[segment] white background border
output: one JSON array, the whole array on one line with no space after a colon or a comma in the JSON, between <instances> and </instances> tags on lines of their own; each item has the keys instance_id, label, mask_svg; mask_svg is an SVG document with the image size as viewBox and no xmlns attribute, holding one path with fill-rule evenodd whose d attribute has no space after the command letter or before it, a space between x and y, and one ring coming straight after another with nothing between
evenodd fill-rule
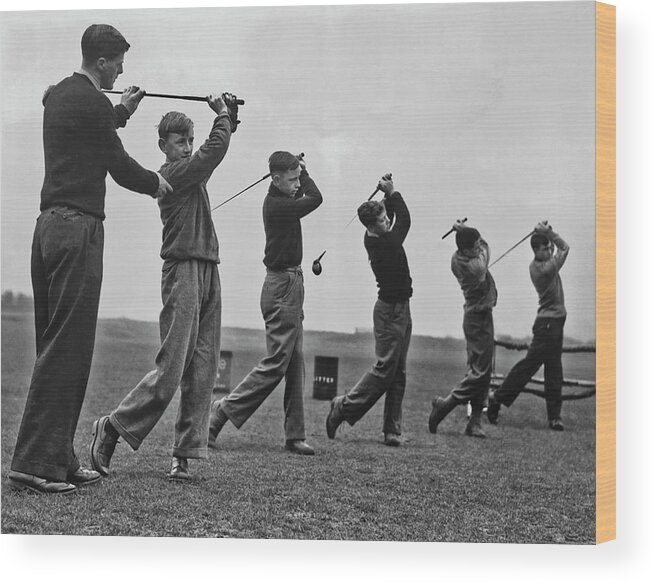
<instances>
[{"instance_id":1,"label":"white background border","mask_svg":"<svg viewBox=\"0 0 655 584\"><path fill-rule=\"evenodd\" d=\"M0 536L0 558L5 582L54 580L89 583L114 583L203 580L207 582L301 582L306 583L391 582L403 584L435 581L500 583L528 581L532 584L578 582L636 582L653 573L655 485L655 432L653 399L655 383L650 366L654 347L653 297L655 264L651 244L655 164L653 105L655 101L654 3L650 0L614 0L617 10L617 356L617 541L600 546L511 545L489 544L376 544L352 542L306 542L76 537ZM127 2L101 3L59 2L50 5L25 0L12 9L179 7L181 2ZM309 2L258 2L246 4L305 4ZM216 6L216 2L194 2L192 6ZM178 509L180 519L183 523L184 510ZM344 4L335 0L323 4Z\"/></svg>"}]
</instances>

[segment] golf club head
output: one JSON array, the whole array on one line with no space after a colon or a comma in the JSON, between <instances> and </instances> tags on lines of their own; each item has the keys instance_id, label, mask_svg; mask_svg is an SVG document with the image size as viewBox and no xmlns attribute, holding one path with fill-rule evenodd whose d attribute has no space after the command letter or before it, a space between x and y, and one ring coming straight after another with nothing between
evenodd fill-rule
<instances>
[{"instance_id":1,"label":"golf club head","mask_svg":"<svg viewBox=\"0 0 655 584\"><path fill-rule=\"evenodd\" d=\"M322 272L322 266L319 259L318 259L313 262L312 267L312 272L317 276L321 274Z\"/></svg>"}]
</instances>

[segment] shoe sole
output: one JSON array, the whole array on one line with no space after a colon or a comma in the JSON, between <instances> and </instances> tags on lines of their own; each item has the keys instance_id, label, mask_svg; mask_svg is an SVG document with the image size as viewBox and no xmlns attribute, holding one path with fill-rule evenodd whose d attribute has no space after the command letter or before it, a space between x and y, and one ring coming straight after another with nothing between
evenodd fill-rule
<instances>
[{"instance_id":1,"label":"shoe sole","mask_svg":"<svg viewBox=\"0 0 655 584\"><path fill-rule=\"evenodd\" d=\"M429 418L429 424L428 422L429 431L432 435L437 433L438 422L435 420L436 416L436 412L437 400L436 398L431 401L432 409Z\"/></svg>"},{"instance_id":2,"label":"shoe sole","mask_svg":"<svg viewBox=\"0 0 655 584\"><path fill-rule=\"evenodd\" d=\"M331 403L331 407L325 423L326 427L326 433L329 439L335 439L336 433L338 426L336 426L332 431L330 426L329 421L334 410L336 406L335 403L336 398L335 397Z\"/></svg>"},{"instance_id":3,"label":"shoe sole","mask_svg":"<svg viewBox=\"0 0 655 584\"><path fill-rule=\"evenodd\" d=\"M10 478L9 477L8 482L10 487L14 490L19 492L26 491L32 492L37 494L48 495L66 495L75 494L77 491L77 487L64 491L55 492L51 491L44 491L39 489L35 487L14 479Z\"/></svg>"},{"instance_id":4,"label":"shoe sole","mask_svg":"<svg viewBox=\"0 0 655 584\"><path fill-rule=\"evenodd\" d=\"M92 427L92 435L93 437L89 449L90 459L92 467L104 477L106 477L110 474L102 468L96 460L94 453L94 449L97 442L99 438L99 429L100 423L105 417L95 420Z\"/></svg>"},{"instance_id":5,"label":"shoe sole","mask_svg":"<svg viewBox=\"0 0 655 584\"><path fill-rule=\"evenodd\" d=\"M181 476L174 476L168 475L167 477L169 481L178 482L190 482L192 477L188 476L185 477Z\"/></svg>"},{"instance_id":6,"label":"shoe sole","mask_svg":"<svg viewBox=\"0 0 655 584\"><path fill-rule=\"evenodd\" d=\"M486 438L486 434L477 434L470 432L465 432L466 435L470 437L478 438L482 439Z\"/></svg>"},{"instance_id":7,"label":"shoe sole","mask_svg":"<svg viewBox=\"0 0 655 584\"><path fill-rule=\"evenodd\" d=\"M103 476L102 475L90 480L80 482L71 480L67 481L69 482L77 487L81 487L94 484L102 480Z\"/></svg>"},{"instance_id":8,"label":"shoe sole","mask_svg":"<svg viewBox=\"0 0 655 584\"><path fill-rule=\"evenodd\" d=\"M310 456L315 454L315 452L314 451L310 452L306 451L300 451L296 449L292 448L289 448L285 446L285 451L295 454L300 455L308 455Z\"/></svg>"}]
</instances>

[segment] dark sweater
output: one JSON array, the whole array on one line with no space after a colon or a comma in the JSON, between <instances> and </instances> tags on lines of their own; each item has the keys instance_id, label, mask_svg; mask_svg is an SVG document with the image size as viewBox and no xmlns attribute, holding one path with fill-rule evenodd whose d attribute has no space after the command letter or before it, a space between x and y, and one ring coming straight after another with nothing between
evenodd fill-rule
<instances>
[{"instance_id":1,"label":"dark sweater","mask_svg":"<svg viewBox=\"0 0 655 584\"><path fill-rule=\"evenodd\" d=\"M95 88L88 78L76 72L63 80L49 91L44 105L43 136L45 163L45 175L41 195L41 211L56 205L64 205L82 210L101 219L105 219L104 204L106 190L105 179L108 172L119 185L129 190L152 195L157 191L159 183L156 173L143 168L126 153L116 131L118 125L124 124L125 120L119 120L109 99Z\"/></svg>"},{"instance_id":2,"label":"dark sweater","mask_svg":"<svg viewBox=\"0 0 655 584\"><path fill-rule=\"evenodd\" d=\"M206 183L227 152L231 136L231 128L228 114L222 114L215 118L208 139L191 157L172 162L167 162L161 167L160 172L173 188L172 193L166 194L158 200L163 227L161 255L162 259L180 260L197 259L219 263L219 246L213 223L210 203L206 187Z\"/></svg>"},{"instance_id":3,"label":"dark sweater","mask_svg":"<svg viewBox=\"0 0 655 584\"><path fill-rule=\"evenodd\" d=\"M319 207L322 202L322 195L314 182L305 169L300 172L300 187L294 198L290 197L279 190L271 183L263 205L263 218L266 237L266 242L263 261L267 268L274 270L280 270L300 265L303 257L302 240L302 233L300 219Z\"/></svg>"},{"instance_id":4,"label":"dark sweater","mask_svg":"<svg viewBox=\"0 0 655 584\"><path fill-rule=\"evenodd\" d=\"M408 233L411 223L409 211L400 193L396 191L389 196L385 196L384 200L388 215L391 221L395 217L395 221L391 230L376 237L365 234L364 244L368 254L370 264L376 278L379 290L378 295L379 299L389 303L407 301L412 295L412 282L403 243Z\"/></svg>"}]
</instances>

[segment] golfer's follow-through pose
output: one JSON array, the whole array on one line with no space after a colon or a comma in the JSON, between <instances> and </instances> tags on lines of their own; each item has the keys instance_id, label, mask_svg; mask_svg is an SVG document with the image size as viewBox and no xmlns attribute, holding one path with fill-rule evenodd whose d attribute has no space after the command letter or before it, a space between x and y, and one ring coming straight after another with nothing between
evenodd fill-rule
<instances>
[{"instance_id":1,"label":"golfer's follow-through pose","mask_svg":"<svg viewBox=\"0 0 655 584\"><path fill-rule=\"evenodd\" d=\"M458 221L454 226L457 249L451 260L451 269L461 288L465 299L463 325L467 351L467 374L452 390L446 398L436 397L432 402L432 409L429 419L429 432L436 433L438 424L458 405L470 402L472 412L464 432L470 436L484 438L485 434L481 426L481 418L483 409L486 404L491 376L494 346L493 308L496 304L497 294L495 283L488 269L490 253L488 245L477 229L469 227Z\"/></svg>"},{"instance_id":2,"label":"golfer's follow-through pose","mask_svg":"<svg viewBox=\"0 0 655 584\"><path fill-rule=\"evenodd\" d=\"M107 173L123 188L157 197L170 190L168 183L157 173L144 169L126 153L116 131L134 112L145 93L134 86L125 91L120 104L114 108L100 89L111 89L122 68L124 56L130 45L116 29L108 25L92 25L84 32L81 43L83 60L81 69L49 89L44 96L43 134L45 162L45 176L41 193L40 215L37 220L32 247L31 269L34 300L37 356L9 475L9 483L13 488L45 493L73 493L79 485L93 483L101 477L97 472L81 468L73 447L73 440L86 390L93 352L103 268L105 181Z\"/></svg>"},{"instance_id":3,"label":"golfer's follow-through pose","mask_svg":"<svg viewBox=\"0 0 655 584\"><path fill-rule=\"evenodd\" d=\"M497 424L501 404L509 408L519 394L543 364L544 368L546 403L549 428L561 432L564 428L561 418L563 372L561 358L563 342L563 329L566 318L566 311L562 283L559 272L565 262L569 252L569 245L544 221L536 226L530 241L534 256L529 268L530 276L539 298L539 307L533 327L533 337L526 356L513 367L500 387L490 396L487 414L490 423ZM553 246L557 246L557 252L553 253Z\"/></svg>"},{"instance_id":4,"label":"golfer's follow-through pose","mask_svg":"<svg viewBox=\"0 0 655 584\"><path fill-rule=\"evenodd\" d=\"M400 446L403 398L406 382L406 360L411 337L412 325L409 300L412 295L412 282L403 243L410 228L410 214L400 193L396 191L390 175L386 175L379 181L379 188L385 193L384 202L367 201L358 208L358 215L366 230L364 241L370 264L376 278L379 291L373 314L376 362L347 394L333 399L326 421L326 430L329 438L334 438L337 429L344 420L353 426L385 393L383 428L385 445Z\"/></svg>"},{"instance_id":5,"label":"golfer's follow-through pose","mask_svg":"<svg viewBox=\"0 0 655 584\"><path fill-rule=\"evenodd\" d=\"M285 377L284 412L285 448L297 454L310 455L315 452L305 441L304 407L303 396L305 374L303 350L303 317L304 285L301 264L303 258L301 219L316 209L322 202L322 195L307 171L304 159L279 150L269 157L269 169L272 181L263 205L263 217L266 239L264 258L266 274L261 294L260 305L266 328L267 355L234 389L229 395L212 403L210 422L209 446L216 447L216 438L228 419L239 429L283 379Z\"/></svg>"},{"instance_id":6,"label":"golfer's follow-through pose","mask_svg":"<svg viewBox=\"0 0 655 584\"><path fill-rule=\"evenodd\" d=\"M220 96L208 96L209 107L216 113L208 138L197 152L193 153L194 132L192 120L180 112L168 112L158 126L159 146L167 159L160 171L172 185L174 191L158 200L163 224L161 256L164 261L161 282L162 310L159 317L161 346L155 361L156 368L142 379L111 413L94 422L90 452L93 467L103 475L109 474L109 466L119 435L136 451L164 413L179 387L181 393L176 423L170 479L189 480L188 459L207 458L208 423L211 395L218 370L221 324L221 289L218 269L219 245L212 218L206 183L227 153L231 135L236 129L236 117ZM229 94L223 94L230 105L237 101Z\"/></svg>"}]
</instances>

